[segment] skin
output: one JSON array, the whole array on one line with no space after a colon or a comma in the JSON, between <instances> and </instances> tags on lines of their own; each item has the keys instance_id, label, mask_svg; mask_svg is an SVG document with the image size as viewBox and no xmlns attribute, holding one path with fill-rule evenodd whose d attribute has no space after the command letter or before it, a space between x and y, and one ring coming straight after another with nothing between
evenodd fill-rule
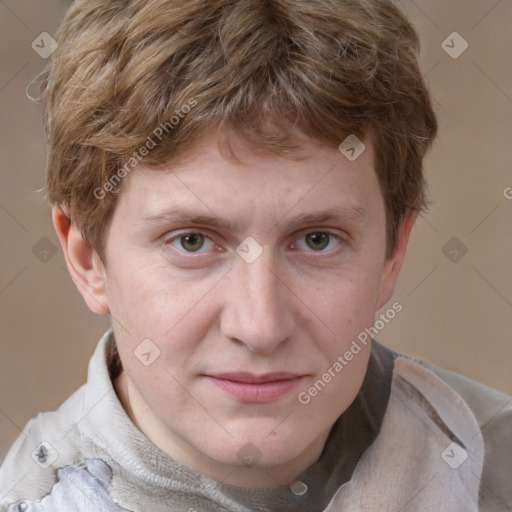
<instances>
[{"instance_id":1,"label":"skin","mask_svg":"<svg viewBox=\"0 0 512 512\"><path fill-rule=\"evenodd\" d=\"M366 151L352 163L336 149L311 139L304 146L305 156L300 162L262 153L233 133L232 146L241 163L226 156L213 137L204 138L187 159L157 171L140 167L126 177L108 231L103 265L60 206L53 207L54 223L64 251L69 271L89 307L99 314L110 314L124 370L115 385L119 398L133 422L158 447L190 468L223 482L250 488L288 484L319 458L332 425L356 397L366 371L370 348L369 344L305 406L298 401L298 394L308 389L349 347L360 332L373 324L376 312L391 298L416 214L408 214L399 230L398 243L386 260L386 224L384 202L373 166L373 146L366 140ZM281 398L263 403L249 403L225 393L204 376L228 371L246 371L255 374L284 371L302 375L300 382ZM193 212L227 220L231 227L173 220L161 213L172 208L185 208ZM343 212L342 218L289 224L293 216L338 208ZM161 355L147 367L133 353L143 339L151 339ZM235 250L250 235L264 251L254 262L248 264ZM239 458L244 449L255 455L257 463L248 467ZM196 237L178 238L193 233Z\"/></svg>"}]
</instances>

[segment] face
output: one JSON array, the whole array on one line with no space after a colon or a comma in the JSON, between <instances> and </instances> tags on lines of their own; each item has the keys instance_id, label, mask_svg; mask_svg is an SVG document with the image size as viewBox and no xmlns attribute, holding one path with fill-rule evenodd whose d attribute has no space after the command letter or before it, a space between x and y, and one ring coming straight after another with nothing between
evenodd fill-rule
<instances>
[{"instance_id":1,"label":"face","mask_svg":"<svg viewBox=\"0 0 512 512\"><path fill-rule=\"evenodd\" d=\"M112 320L124 371L116 386L121 399L135 423L160 448L197 471L235 485L256 486L284 484L317 459L333 424L354 399L362 383L371 346L359 343L360 350L349 361L343 356L360 333L373 324L376 310L390 298L403 253L399 250L386 260L386 227L384 202L373 166L373 149L368 141L365 152L352 163L336 149L310 140L306 158L298 162L256 152L240 138L232 137L232 145L241 162L226 157L213 137L204 139L187 161L164 170L137 169L127 177L109 228L105 253L104 295Z\"/></svg>"}]
</instances>

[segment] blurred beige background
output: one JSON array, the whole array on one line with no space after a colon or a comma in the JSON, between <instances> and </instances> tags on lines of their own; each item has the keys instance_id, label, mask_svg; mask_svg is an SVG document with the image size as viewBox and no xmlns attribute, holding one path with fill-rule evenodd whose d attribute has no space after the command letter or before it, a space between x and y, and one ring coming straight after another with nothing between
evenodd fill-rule
<instances>
[{"instance_id":1,"label":"blurred beige background","mask_svg":"<svg viewBox=\"0 0 512 512\"><path fill-rule=\"evenodd\" d=\"M404 309L376 337L392 348L423 358L512 394L512 221L512 31L512 2L508 0L403 0L402 5L418 29L422 42L422 65L433 94L440 123L440 139L426 162L432 203L429 213L417 223L394 299L402 303ZM67 274L60 251L53 253L58 243L51 224L49 210L38 191L43 183L45 154L39 107L27 100L24 90L46 63L30 45L43 32L54 34L64 13L66 2L55 0L0 0L0 102L2 114L0 125L0 146L2 162L0 197L1 255L0 278L1 343L0 360L0 461L27 421L39 411L53 409L86 380L87 362L109 321L89 312ZM465 45L467 50L455 59Z\"/></svg>"}]
</instances>

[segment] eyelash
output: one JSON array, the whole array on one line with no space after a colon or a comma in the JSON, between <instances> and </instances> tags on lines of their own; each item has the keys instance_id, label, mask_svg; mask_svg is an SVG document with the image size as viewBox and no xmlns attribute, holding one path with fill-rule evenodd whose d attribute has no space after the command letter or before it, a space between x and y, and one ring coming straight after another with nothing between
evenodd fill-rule
<instances>
[{"instance_id":1,"label":"eyelash","mask_svg":"<svg viewBox=\"0 0 512 512\"><path fill-rule=\"evenodd\" d=\"M334 238L338 243L338 247L330 250L323 250L315 251L313 250L305 251L309 253L326 254L331 255L338 252L337 250L342 245L347 243L347 240L341 236L331 231L315 229L303 233L299 238L299 240L313 234L325 234L329 236L328 246ZM174 242L184 238L189 235L200 235L205 237L205 239L216 245L212 238L205 233L198 231L186 231L178 234L169 239L165 240L165 245L172 245ZM209 251L201 251L202 247L196 252L190 252L183 249L184 248L179 249L174 246L174 250L179 253L180 256L188 259L197 258ZM295 241L293 245L297 245Z\"/></svg>"}]
</instances>

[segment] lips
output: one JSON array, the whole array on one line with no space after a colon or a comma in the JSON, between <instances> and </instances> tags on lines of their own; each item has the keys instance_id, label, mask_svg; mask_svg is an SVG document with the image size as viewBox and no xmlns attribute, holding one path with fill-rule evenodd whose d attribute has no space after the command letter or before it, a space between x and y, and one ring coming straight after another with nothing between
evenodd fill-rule
<instances>
[{"instance_id":1,"label":"lips","mask_svg":"<svg viewBox=\"0 0 512 512\"><path fill-rule=\"evenodd\" d=\"M284 372L266 373L268 374L256 375L245 372L235 372L233 373L225 373L212 375L212 377L224 380L243 383L252 383L256 384L295 379L300 375Z\"/></svg>"},{"instance_id":2,"label":"lips","mask_svg":"<svg viewBox=\"0 0 512 512\"><path fill-rule=\"evenodd\" d=\"M207 379L217 387L226 393L244 402L260 403L272 401L279 399L288 393L299 384L304 376L287 372L277 372L258 375L245 372L232 372L210 375L206 375Z\"/></svg>"}]
</instances>

